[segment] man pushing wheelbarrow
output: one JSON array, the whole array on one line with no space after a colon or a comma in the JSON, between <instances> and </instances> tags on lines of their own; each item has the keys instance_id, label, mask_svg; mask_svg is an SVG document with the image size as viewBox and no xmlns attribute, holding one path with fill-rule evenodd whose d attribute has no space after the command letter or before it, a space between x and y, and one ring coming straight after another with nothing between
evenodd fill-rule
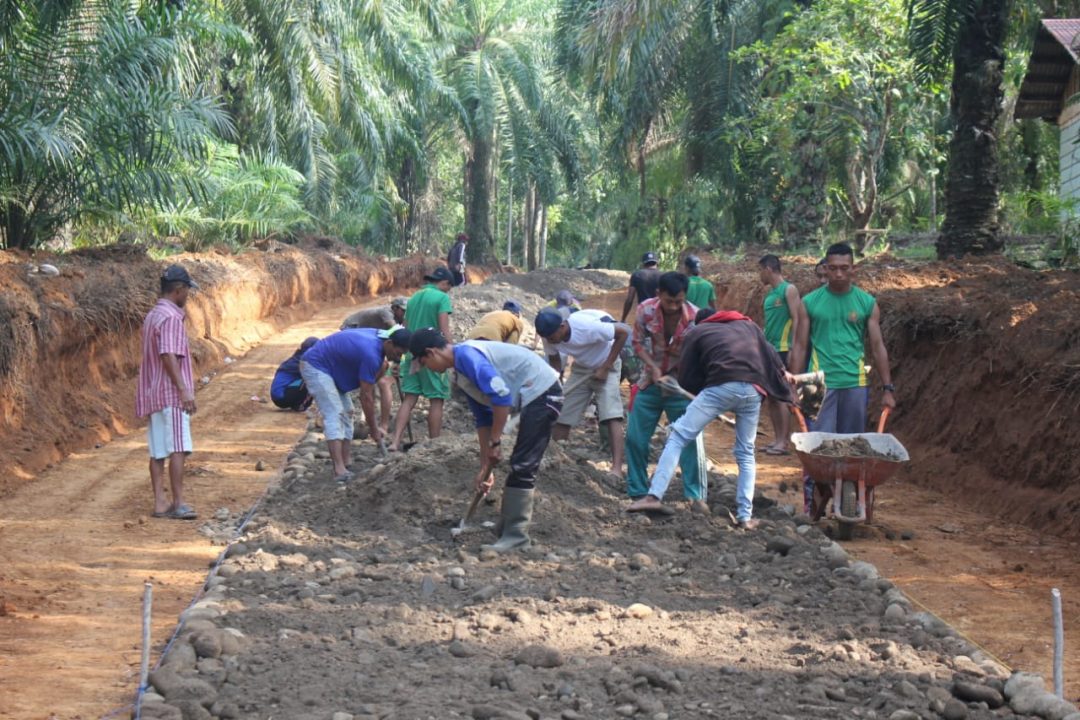
<instances>
[{"instance_id":1,"label":"man pushing wheelbarrow","mask_svg":"<svg viewBox=\"0 0 1080 720\"><path fill-rule=\"evenodd\" d=\"M852 249L843 242L831 246L826 252L825 267L828 283L803 297L795 343L789 356L790 370L796 374L803 373L808 347L812 348L809 360L810 370L823 372L827 389L820 411L812 426L810 435L858 436L866 431L869 390L864 362L866 341L868 337L875 368L882 381L882 402L885 410L877 433L892 440L862 438L873 450L889 445L893 465L907 460L907 453L895 439L882 433L887 413L896 406L889 362L880 327L880 311L875 298L853 284L854 266ZM872 518L873 486L885 478L877 475L872 479L866 476L866 463L847 461L839 463L812 460L824 438L808 438L800 432L793 439L804 467L804 511L817 520L826 512L828 499L839 490L850 497L845 505L843 497L837 498L835 513L848 521L841 523L841 533L850 535L852 523ZM833 444L831 452L848 454L834 457L860 456L849 446ZM850 488L836 478L847 473L847 481L854 483L855 500L852 504ZM838 464L848 468L839 473Z\"/></svg>"}]
</instances>

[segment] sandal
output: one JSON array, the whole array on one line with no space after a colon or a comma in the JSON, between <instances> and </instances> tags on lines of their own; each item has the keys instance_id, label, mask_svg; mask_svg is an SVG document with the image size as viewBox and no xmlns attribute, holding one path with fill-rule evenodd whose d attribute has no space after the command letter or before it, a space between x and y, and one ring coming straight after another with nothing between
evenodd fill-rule
<instances>
[{"instance_id":1,"label":"sandal","mask_svg":"<svg viewBox=\"0 0 1080 720\"><path fill-rule=\"evenodd\" d=\"M197 513L193 507L187 504L183 504L171 510L166 515L169 519L184 520L193 520L197 519Z\"/></svg>"},{"instance_id":2,"label":"sandal","mask_svg":"<svg viewBox=\"0 0 1080 720\"><path fill-rule=\"evenodd\" d=\"M352 472L348 470L335 477L334 480L339 483L342 484L348 483L354 476Z\"/></svg>"}]
</instances>

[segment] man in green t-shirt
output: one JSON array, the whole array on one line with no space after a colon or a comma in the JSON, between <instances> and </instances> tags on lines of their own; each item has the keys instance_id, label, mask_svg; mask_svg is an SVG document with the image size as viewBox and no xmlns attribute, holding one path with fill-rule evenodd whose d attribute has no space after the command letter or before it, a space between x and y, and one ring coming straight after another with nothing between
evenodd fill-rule
<instances>
[{"instance_id":1,"label":"man in green t-shirt","mask_svg":"<svg viewBox=\"0 0 1080 720\"><path fill-rule=\"evenodd\" d=\"M684 265L686 269L689 282L689 287L686 294L686 300L699 309L716 309L716 294L712 283L701 276L701 259L695 255L688 255L684 260Z\"/></svg>"},{"instance_id":2,"label":"man in green t-shirt","mask_svg":"<svg viewBox=\"0 0 1080 720\"><path fill-rule=\"evenodd\" d=\"M390 450L398 450L412 411L420 396L428 398L430 404L428 416L429 438L439 437L441 430L444 401L450 397L450 383L446 372L434 372L418 365L413 367L412 354L404 354L400 366L401 388L403 398L396 417L394 431L390 446ZM437 328L448 341L451 337L449 322L452 306L448 292L455 278L446 266L440 266L424 278L428 283L408 300L405 317L405 326L412 331L428 328Z\"/></svg>"},{"instance_id":3,"label":"man in green t-shirt","mask_svg":"<svg viewBox=\"0 0 1080 720\"><path fill-rule=\"evenodd\" d=\"M883 405L892 409L896 405L888 358L880 327L880 313L875 298L853 284L854 262L851 247L844 243L831 245L825 255L828 284L804 297L797 324L797 338L792 350L792 372L803 372L808 342L812 348L810 370L824 372L827 391L813 427L815 431L835 433L860 433L866 431L869 391L865 368L865 341L868 336L875 367L882 381Z\"/></svg>"},{"instance_id":4,"label":"man in green t-shirt","mask_svg":"<svg viewBox=\"0 0 1080 720\"><path fill-rule=\"evenodd\" d=\"M778 352L785 365L789 365L789 352L794 341L802 302L797 289L793 284L785 280L781 272L781 263L778 255L768 254L759 259L759 278L769 289L763 301L764 317L763 329L766 339ZM789 455L788 444L790 432L790 415L786 406L770 399L766 402L774 431L774 441L763 449L767 455Z\"/></svg>"}]
</instances>

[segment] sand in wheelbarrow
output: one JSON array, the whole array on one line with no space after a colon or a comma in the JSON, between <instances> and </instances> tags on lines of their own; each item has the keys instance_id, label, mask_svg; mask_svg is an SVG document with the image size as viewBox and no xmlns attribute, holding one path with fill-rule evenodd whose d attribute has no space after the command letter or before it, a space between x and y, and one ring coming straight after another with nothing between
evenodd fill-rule
<instances>
[{"instance_id":1,"label":"sand in wheelbarrow","mask_svg":"<svg viewBox=\"0 0 1080 720\"><path fill-rule=\"evenodd\" d=\"M899 462L902 458L893 452L887 451L883 452L874 448L866 438L857 436L848 438L835 438L826 440L809 452L812 454L821 456L832 457L876 458Z\"/></svg>"}]
</instances>

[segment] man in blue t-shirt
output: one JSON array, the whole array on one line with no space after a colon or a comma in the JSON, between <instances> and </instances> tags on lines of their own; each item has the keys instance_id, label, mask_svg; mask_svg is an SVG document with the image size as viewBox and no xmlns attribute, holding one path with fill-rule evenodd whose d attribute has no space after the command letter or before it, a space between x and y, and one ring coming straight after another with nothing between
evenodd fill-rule
<instances>
[{"instance_id":1,"label":"man in blue t-shirt","mask_svg":"<svg viewBox=\"0 0 1080 720\"><path fill-rule=\"evenodd\" d=\"M279 365L271 384L270 399L278 408L298 411L306 410L313 400L300 374L300 366L301 356L318 341L318 337L307 337L293 355Z\"/></svg>"},{"instance_id":2,"label":"man in blue t-shirt","mask_svg":"<svg viewBox=\"0 0 1080 720\"><path fill-rule=\"evenodd\" d=\"M498 342L474 340L451 345L438 330L427 328L413 333L409 349L415 359L428 369L439 373L454 367L456 384L466 393L474 417L481 453L481 467L475 481L477 490L487 492L493 484L491 474L501 458L502 433L512 409L521 409L521 418L517 437L510 458L510 472L507 477L502 503L499 539L488 547L500 553L531 545L528 530L532 516L536 474L550 440L552 429L562 409L562 388L555 370L542 358L524 347Z\"/></svg>"},{"instance_id":3,"label":"man in blue t-shirt","mask_svg":"<svg viewBox=\"0 0 1080 720\"><path fill-rule=\"evenodd\" d=\"M347 329L333 334L317 342L302 355L300 366L301 375L324 417L324 432L334 466L335 480L345 483L353 477L349 469L349 444L353 437L352 406L348 393L360 388L360 402L372 440L378 442L382 439L383 431L376 422L375 407L375 385L385 370L387 360L397 361L408 348L411 332L397 326L388 330L362 329Z\"/></svg>"}]
</instances>

